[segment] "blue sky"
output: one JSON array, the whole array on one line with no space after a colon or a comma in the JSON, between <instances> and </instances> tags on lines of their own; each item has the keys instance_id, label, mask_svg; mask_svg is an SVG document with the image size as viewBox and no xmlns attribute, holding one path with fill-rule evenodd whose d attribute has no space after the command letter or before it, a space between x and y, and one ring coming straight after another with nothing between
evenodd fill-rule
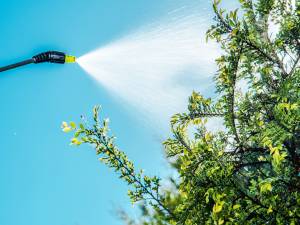
<instances>
[{"instance_id":1,"label":"blue sky","mask_svg":"<svg viewBox=\"0 0 300 225\"><path fill-rule=\"evenodd\" d=\"M166 169L164 162L160 140L135 119L138 115L123 109L106 91L101 89L78 65L55 65L45 64L29 66L0 74L0 115L1 121L0 138L0 225L72 225L121 224L112 211L119 206L132 210L127 195L127 187L112 171L99 163L94 151L88 146L77 148L68 146L69 137L61 132L60 125L63 120L79 120L80 115L89 115L93 106L97 104L102 105L104 115L112 121L111 128L118 138L118 144L136 164L138 168L144 168L148 174L162 174L161 171ZM57 0L32 1L11 0L1 2L0 13L1 40L0 45L0 66L28 58L37 53L48 50L60 50L79 56L128 33L138 27L164 15L186 1L172 0L155 0L151 1L131 0L87 0L83 1ZM209 9L209 0L204 3Z\"/></svg>"}]
</instances>

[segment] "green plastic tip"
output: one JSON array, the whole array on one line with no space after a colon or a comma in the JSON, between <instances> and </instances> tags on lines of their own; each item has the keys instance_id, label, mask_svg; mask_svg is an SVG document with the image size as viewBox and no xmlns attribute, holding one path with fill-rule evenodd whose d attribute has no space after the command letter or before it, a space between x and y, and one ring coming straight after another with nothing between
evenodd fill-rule
<instances>
[{"instance_id":1,"label":"green plastic tip","mask_svg":"<svg viewBox=\"0 0 300 225\"><path fill-rule=\"evenodd\" d=\"M75 63L76 61L76 57L75 56L67 55L65 57L65 63Z\"/></svg>"}]
</instances>

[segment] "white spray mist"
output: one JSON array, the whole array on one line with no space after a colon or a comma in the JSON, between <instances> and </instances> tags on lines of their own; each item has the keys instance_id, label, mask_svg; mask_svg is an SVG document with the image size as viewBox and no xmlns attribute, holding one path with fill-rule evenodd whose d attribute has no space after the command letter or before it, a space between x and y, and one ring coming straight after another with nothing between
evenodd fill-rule
<instances>
[{"instance_id":1,"label":"white spray mist","mask_svg":"<svg viewBox=\"0 0 300 225\"><path fill-rule=\"evenodd\" d=\"M214 60L218 55L219 51L217 47L211 43L207 44L205 40L205 33L208 27L208 18L194 14L186 15L185 9L183 8L168 14L167 18L159 22L143 27L132 34L89 53L79 58L78 62L81 67L104 87L140 113L139 117L144 119L143 123L149 124L164 130L168 127L170 116L178 112L182 112L186 109L188 97L194 89L203 93L211 92L212 87L212 76L215 72L215 65Z\"/></svg>"}]
</instances>

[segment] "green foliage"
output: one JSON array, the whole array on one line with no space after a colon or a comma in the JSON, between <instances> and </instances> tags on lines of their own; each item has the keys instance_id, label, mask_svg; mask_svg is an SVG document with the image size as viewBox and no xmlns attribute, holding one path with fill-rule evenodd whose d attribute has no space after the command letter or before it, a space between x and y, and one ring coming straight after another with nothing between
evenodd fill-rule
<instances>
[{"instance_id":1,"label":"green foliage","mask_svg":"<svg viewBox=\"0 0 300 225\"><path fill-rule=\"evenodd\" d=\"M93 108L93 119L94 123L92 127L90 127L81 123L78 128L74 122L69 123L65 122L62 123L62 131L67 132L74 131L74 136L71 140L71 145L75 145L79 146L83 143L91 144L96 150L96 154L99 155L99 160L115 170L120 175L118 176L134 189L129 191L128 194L133 204L134 203L146 199L150 201L151 205L161 211L172 216L172 212L164 205L165 197L159 194L160 180L157 176L151 177L144 175L142 170L137 172L132 162L127 157L124 152L120 151L115 145L114 141L115 137L109 134L108 119L103 120L102 124L100 124L98 112L99 112L99 106Z\"/></svg>"},{"instance_id":2,"label":"green foliage","mask_svg":"<svg viewBox=\"0 0 300 225\"><path fill-rule=\"evenodd\" d=\"M170 185L162 190L161 183L157 177L148 177L141 172L137 172L124 153L115 146L113 137L109 135L108 121L104 120L101 126L98 117L98 108L94 108L94 124L90 129L81 123L78 128L75 123L63 123L62 128L65 132L75 131L71 144L78 145L85 143L92 144L103 162L114 169L133 189L129 193L132 202L140 202L142 214L141 220L136 222L122 216L129 224L147 224L151 225L178 224L194 225L199 224L299 224L300 218L300 73L299 65L300 55L300 4L287 0L240 0L241 9L229 12L219 8L220 0L215 0L213 6L216 22L207 33L207 37L221 43L222 55L217 59L218 71L215 78L219 98L214 102L197 93L193 93L189 100L188 112L174 115L171 121L173 136L164 142L165 149L171 165L180 174L177 180L170 179ZM207 118L214 119L216 117L223 118L226 131L210 132L206 127ZM279 27L279 31L270 38L270 25ZM241 83L248 84L241 87Z\"/></svg>"}]
</instances>

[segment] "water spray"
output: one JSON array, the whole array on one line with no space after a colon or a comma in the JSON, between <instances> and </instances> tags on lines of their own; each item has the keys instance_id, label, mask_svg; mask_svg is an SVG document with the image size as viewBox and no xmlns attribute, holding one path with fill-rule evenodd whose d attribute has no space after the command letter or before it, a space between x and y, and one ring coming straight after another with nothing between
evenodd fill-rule
<instances>
[{"instance_id":1,"label":"water spray","mask_svg":"<svg viewBox=\"0 0 300 225\"><path fill-rule=\"evenodd\" d=\"M6 71L12 69L30 64L34 63L35 64L47 62L52 63L62 64L67 63L75 63L76 61L76 57L69 55L66 54L62 52L54 51L47 51L34 56L30 59L25 60L17 63L2 67L0 67L0 72Z\"/></svg>"}]
</instances>

